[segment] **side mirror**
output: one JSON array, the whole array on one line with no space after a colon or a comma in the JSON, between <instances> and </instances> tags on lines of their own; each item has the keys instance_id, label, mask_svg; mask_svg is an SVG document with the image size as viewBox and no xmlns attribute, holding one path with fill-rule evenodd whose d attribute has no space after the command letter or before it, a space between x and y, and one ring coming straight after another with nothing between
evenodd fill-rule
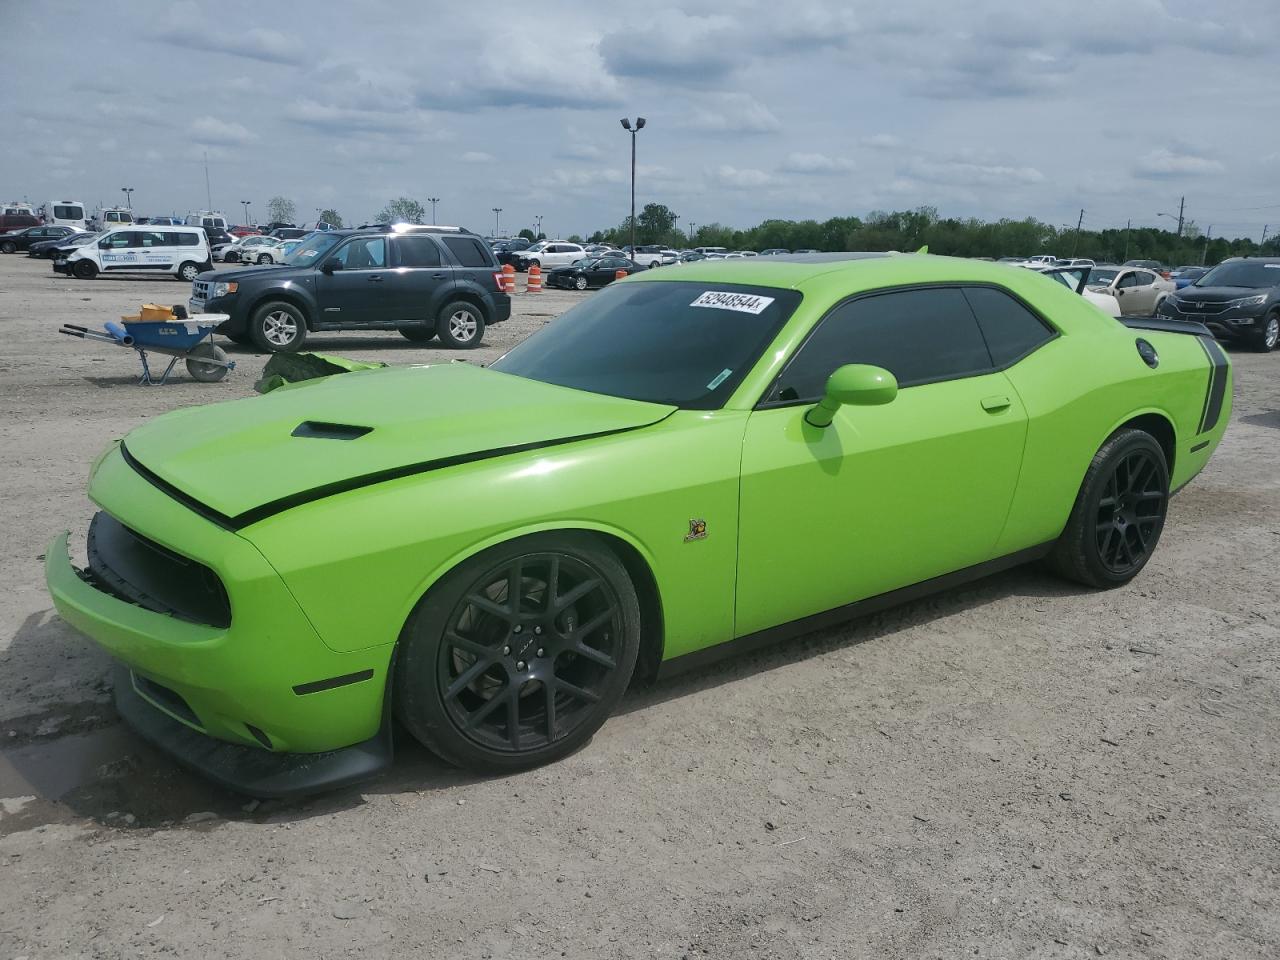
<instances>
[{"instance_id":1,"label":"side mirror","mask_svg":"<svg viewBox=\"0 0 1280 960\"><path fill-rule=\"evenodd\" d=\"M321 267L321 271L326 274L331 275L336 271L340 271L345 268L341 260L334 259L329 259L324 262Z\"/></svg>"},{"instance_id":2,"label":"side mirror","mask_svg":"<svg viewBox=\"0 0 1280 960\"><path fill-rule=\"evenodd\" d=\"M898 384L894 375L884 368L862 364L849 364L837 368L828 379L823 399L805 414L805 420L815 427L826 427L831 423L837 410L843 405L869 406L886 404L894 400L898 391Z\"/></svg>"}]
</instances>

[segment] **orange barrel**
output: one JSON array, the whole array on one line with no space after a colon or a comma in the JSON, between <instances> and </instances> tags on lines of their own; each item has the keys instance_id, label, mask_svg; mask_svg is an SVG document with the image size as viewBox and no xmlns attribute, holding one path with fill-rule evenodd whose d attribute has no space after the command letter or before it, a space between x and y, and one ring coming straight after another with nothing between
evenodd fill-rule
<instances>
[{"instance_id":1,"label":"orange barrel","mask_svg":"<svg viewBox=\"0 0 1280 960\"><path fill-rule=\"evenodd\" d=\"M526 292L530 293L541 292L543 288L543 281L540 266L535 263L528 268Z\"/></svg>"},{"instance_id":2,"label":"orange barrel","mask_svg":"<svg viewBox=\"0 0 1280 960\"><path fill-rule=\"evenodd\" d=\"M619 280L624 279L628 276L627 271L623 269L619 269L615 271L615 280Z\"/></svg>"},{"instance_id":3,"label":"orange barrel","mask_svg":"<svg viewBox=\"0 0 1280 960\"><path fill-rule=\"evenodd\" d=\"M515 267L509 264L502 265L503 291L510 294L515 294Z\"/></svg>"}]
</instances>

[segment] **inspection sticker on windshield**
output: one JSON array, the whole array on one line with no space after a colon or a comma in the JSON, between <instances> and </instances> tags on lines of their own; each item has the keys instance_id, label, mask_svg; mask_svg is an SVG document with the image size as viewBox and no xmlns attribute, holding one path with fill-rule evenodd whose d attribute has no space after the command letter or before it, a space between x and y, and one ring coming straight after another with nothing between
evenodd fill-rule
<instances>
[{"instance_id":1,"label":"inspection sticker on windshield","mask_svg":"<svg viewBox=\"0 0 1280 960\"><path fill-rule=\"evenodd\" d=\"M728 292L707 291L703 293L690 304L694 307L715 308L758 315L774 302L774 298L747 294Z\"/></svg>"}]
</instances>

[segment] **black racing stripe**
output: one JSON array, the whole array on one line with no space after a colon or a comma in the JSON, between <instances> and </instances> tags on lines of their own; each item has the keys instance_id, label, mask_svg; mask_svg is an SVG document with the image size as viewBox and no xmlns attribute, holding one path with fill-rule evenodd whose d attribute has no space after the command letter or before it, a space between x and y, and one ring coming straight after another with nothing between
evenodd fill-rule
<instances>
[{"instance_id":1,"label":"black racing stripe","mask_svg":"<svg viewBox=\"0 0 1280 960\"><path fill-rule=\"evenodd\" d=\"M1228 362L1225 354L1214 339L1202 337L1198 338L1212 365L1210 382L1206 397L1206 402L1199 432L1204 433L1215 428L1220 419L1228 377Z\"/></svg>"},{"instance_id":2,"label":"black racing stripe","mask_svg":"<svg viewBox=\"0 0 1280 960\"><path fill-rule=\"evenodd\" d=\"M1205 440L1191 447L1190 452L1193 453L1197 452L1203 449L1209 445L1211 441Z\"/></svg>"},{"instance_id":3,"label":"black racing stripe","mask_svg":"<svg viewBox=\"0 0 1280 960\"><path fill-rule=\"evenodd\" d=\"M211 508L190 496L177 487L157 475L134 458L122 440L120 450L125 462L143 478L163 492L184 505L199 515L228 530L235 530L233 519Z\"/></svg>"},{"instance_id":4,"label":"black racing stripe","mask_svg":"<svg viewBox=\"0 0 1280 960\"><path fill-rule=\"evenodd\" d=\"M332 689L369 680L374 674L374 669L367 669L359 672L296 685L292 688L296 695L300 696Z\"/></svg>"}]
</instances>

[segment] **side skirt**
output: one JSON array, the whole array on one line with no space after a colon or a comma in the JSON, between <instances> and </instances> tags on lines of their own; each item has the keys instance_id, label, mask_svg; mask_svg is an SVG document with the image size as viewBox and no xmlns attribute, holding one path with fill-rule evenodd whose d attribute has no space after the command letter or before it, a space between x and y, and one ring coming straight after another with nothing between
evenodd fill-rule
<instances>
[{"instance_id":1,"label":"side skirt","mask_svg":"<svg viewBox=\"0 0 1280 960\"><path fill-rule=\"evenodd\" d=\"M1042 544L904 587L760 631L664 661L659 666L657 679L661 681L721 660L755 651L773 644L853 619L870 615L901 604L1043 558L1051 551L1055 541Z\"/></svg>"}]
</instances>

